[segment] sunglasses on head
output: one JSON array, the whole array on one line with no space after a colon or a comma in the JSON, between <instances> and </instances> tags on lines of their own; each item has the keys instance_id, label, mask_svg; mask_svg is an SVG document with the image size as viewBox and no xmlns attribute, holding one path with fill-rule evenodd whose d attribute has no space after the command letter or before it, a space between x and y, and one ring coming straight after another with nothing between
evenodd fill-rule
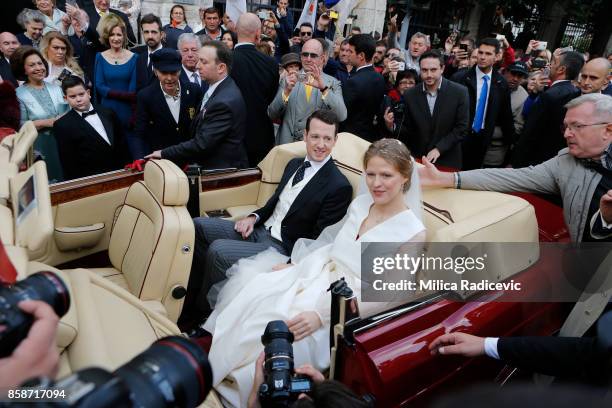
<instances>
[{"instance_id":1,"label":"sunglasses on head","mask_svg":"<svg viewBox=\"0 0 612 408\"><path fill-rule=\"evenodd\" d=\"M312 32L300 32L300 36L312 36Z\"/></svg>"}]
</instances>

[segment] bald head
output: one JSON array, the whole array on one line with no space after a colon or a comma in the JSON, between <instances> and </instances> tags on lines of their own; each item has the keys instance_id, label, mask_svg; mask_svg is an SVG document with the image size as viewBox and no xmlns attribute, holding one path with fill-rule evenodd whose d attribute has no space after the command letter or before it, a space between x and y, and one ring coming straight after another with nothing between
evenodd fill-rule
<instances>
[{"instance_id":1,"label":"bald head","mask_svg":"<svg viewBox=\"0 0 612 408\"><path fill-rule=\"evenodd\" d=\"M611 64L606 58L595 58L585 64L580 73L579 80L580 88L583 94L598 93L600 92L608 86Z\"/></svg>"},{"instance_id":2,"label":"bald head","mask_svg":"<svg viewBox=\"0 0 612 408\"><path fill-rule=\"evenodd\" d=\"M9 32L2 32L0 35L0 51L5 58L10 58L18 47L21 46L16 36Z\"/></svg>"},{"instance_id":3,"label":"bald head","mask_svg":"<svg viewBox=\"0 0 612 408\"><path fill-rule=\"evenodd\" d=\"M238 39L238 42L249 42L254 43L258 42L261 34L261 22L257 15L250 13L243 13L239 18L236 24L236 31Z\"/></svg>"}]
</instances>

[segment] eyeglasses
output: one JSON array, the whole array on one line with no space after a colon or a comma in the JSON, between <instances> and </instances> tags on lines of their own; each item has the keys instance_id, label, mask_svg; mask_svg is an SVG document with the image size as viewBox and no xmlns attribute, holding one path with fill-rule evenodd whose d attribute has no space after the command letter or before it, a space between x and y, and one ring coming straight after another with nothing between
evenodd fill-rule
<instances>
[{"instance_id":1,"label":"eyeglasses","mask_svg":"<svg viewBox=\"0 0 612 408\"><path fill-rule=\"evenodd\" d=\"M302 51L301 56L304 58L313 58L311 59L318 58L319 56L319 55L315 53L303 52Z\"/></svg>"},{"instance_id":2,"label":"eyeglasses","mask_svg":"<svg viewBox=\"0 0 612 408\"><path fill-rule=\"evenodd\" d=\"M608 125L612 123L610 122L599 122L601 123L585 124L576 123L566 124L562 124L561 126L561 130L563 133L567 130L569 130L572 132L580 132L583 128L595 126Z\"/></svg>"},{"instance_id":3,"label":"eyeglasses","mask_svg":"<svg viewBox=\"0 0 612 408\"><path fill-rule=\"evenodd\" d=\"M312 36L312 32L300 32L300 36Z\"/></svg>"}]
</instances>

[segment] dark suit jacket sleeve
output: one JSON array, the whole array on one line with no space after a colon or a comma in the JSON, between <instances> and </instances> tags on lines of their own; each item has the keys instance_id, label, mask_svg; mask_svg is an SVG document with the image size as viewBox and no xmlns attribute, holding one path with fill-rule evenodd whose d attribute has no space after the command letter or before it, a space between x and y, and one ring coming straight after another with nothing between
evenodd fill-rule
<instances>
[{"instance_id":1,"label":"dark suit jacket sleeve","mask_svg":"<svg viewBox=\"0 0 612 408\"><path fill-rule=\"evenodd\" d=\"M296 170L299 165L299 163L303 161L303 158L295 158L290 160L286 166L280 181L273 195L269 199L263 207L253 212L258 215L258 220L256 224L257 225L263 224L272 214L277 203L280 195L286 184L291 176Z\"/></svg>"},{"instance_id":2,"label":"dark suit jacket sleeve","mask_svg":"<svg viewBox=\"0 0 612 408\"><path fill-rule=\"evenodd\" d=\"M440 139L436 145L441 154L441 155L452 149L463 140L468 131L469 113L469 97L467 89L463 86L459 87L454 87L453 92L448 94L458 101L457 108L452 119L450 118L444 118L448 120L453 120L454 125L451 131Z\"/></svg>"},{"instance_id":3,"label":"dark suit jacket sleeve","mask_svg":"<svg viewBox=\"0 0 612 408\"><path fill-rule=\"evenodd\" d=\"M199 159L209 154L218 142L224 138L232 128L233 116L231 108L226 103L213 103L207 109L205 113L205 118L201 119L200 125L196 128L194 138L174 146L170 146L162 151L162 157L176 162L181 162L195 160Z\"/></svg>"},{"instance_id":4,"label":"dark suit jacket sleeve","mask_svg":"<svg viewBox=\"0 0 612 408\"><path fill-rule=\"evenodd\" d=\"M354 109L353 105L358 96L357 94L359 90L356 83L356 78L352 81L346 81L342 88L342 93L347 113L350 113L352 109Z\"/></svg>"},{"instance_id":5,"label":"dark suit jacket sleeve","mask_svg":"<svg viewBox=\"0 0 612 408\"><path fill-rule=\"evenodd\" d=\"M540 337L501 337L498 342L498 352L500 357L504 362L521 369L548 375L570 378L595 379L605 371L608 357L598 346L596 338L553 337L547 336Z\"/></svg>"},{"instance_id":6,"label":"dark suit jacket sleeve","mask_svg":"<svg viewBox=\"0 0 612 408\"><path fill-rule=\"evenodd\" d=\"M146 107L148 98L148 94L144 88L143 90L139 91L137 95L136 113L135 124L135 129L134 136L140 140L143 147L150 153L151 149L146 136L146 132L147 124L149 120L149 116Z\"/></svg>"},{"instance_id":7,"label":"dark suit jacket sleeve","mask_svg":"<svg viewBox=\"0 0 612 408\"><path fill-rule=\"evenodd\" d=\"M318 218L316 222L316 226L314 230L314 235L317 236L327 227L334 224L342 219L346 213L352 198L352 187L347 181L347 184L342 186L335 191L331 191L325 199Z\"/></svg>"},{"instance_id":8,"label":"dark suit jacket sleeve","mask_svg":"<svg viewBox=\"0 0 612 408\"><path fill-rule=\"evenodd\" d=\"M117 156L116 160L123 166L124 165L132 162L132 158L128 148L127 141L125 134L124 129L118 117L114 111L110 109L106 109L113 125L113 132L114 136L115 146L114 150ZM142 158L142 156L137 158Z\"/></svg>"},{"instance_id":9,"label":"dark suit jacket sleeve","mask_svg":"<svg viewBox=\"0 0 612 408\"><path fill-rule=\"evenodd\" d=\"M73 159L77 157L79 153L77 150L78 145L72 141L72 135L76 134L70 127L68 118L62 118L65 120L58 120L54 122L53 129L53 134L56 139L59 156L63 171L66 180L77 178L80 173Z\"/></svg>"},{"instance_id":10,"label":"dark suit jacket sleeve","mask_svg":"<svg viewBox=\"0 0 612 408\"><path fill-rule=\"evenodd\" d=\"M549 107L554 103L551 99L549 93L543 92L532 106L521 135L516 144L513 154L512 163L513 167L523 167L532 161L533 153L538 151L537 142L537 137L543 137L546 132L546 127L551 124L545 120L548 116Z\"/></svg>"}]
</instances>

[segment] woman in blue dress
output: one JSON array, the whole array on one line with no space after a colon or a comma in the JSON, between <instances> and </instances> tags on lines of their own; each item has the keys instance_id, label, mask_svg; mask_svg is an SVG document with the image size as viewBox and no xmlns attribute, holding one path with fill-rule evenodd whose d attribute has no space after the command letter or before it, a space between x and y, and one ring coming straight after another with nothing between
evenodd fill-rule
<instances>
[{"instance_id":1,"label":"woman in blue dress","mask_svg":"<svg viewBox=\"0 0 612 408\"><path fill-rule=\"evenodd\" d=\"M13 74L17 79L25 81L23 85L17 88L16 93L20 105L21 117L21 125L32 120L38 131L38 136L34 144L34 150L41 154L46 164L50 183L63 181L62 169L56 142L52 129L55 120L61 116L69 109L64 99L61 88L57 85L45 82L48 70L48 64L39 51L29 46L24 46L15 51L11 59L11 63Z\"/></svg>"},{"instance_id":2,"label":"woman in blue dress","mask_svg":"<svg viewBox=\"0 0 612 408\"><path fill-rule=\"evenodd\" d=\"M114 111L122 123L131 155L135 159L144 157L145 152L134 137L132 130L133 105L136 98L136 63L138 56L127 49L127 34L124 22L114 14L109 14L102 18L97 28L101 40L109 49L96 55L95 64L95 91L98 102Z\"/></svg>"},{"instance_id":3,"label":"woman in blue dress","mask_svg":"<svg viewBox=\"0 0 612 408\"><path fill-rule=\"evenodd\" d=\"M185 10L182 5L174 5L170 11L170 23L164 26L163 30L165 33L165 43L167 47L177 49L178 37L184 33L193 33L192 28L187 23Z\"/></svg>"}]
</instances>

